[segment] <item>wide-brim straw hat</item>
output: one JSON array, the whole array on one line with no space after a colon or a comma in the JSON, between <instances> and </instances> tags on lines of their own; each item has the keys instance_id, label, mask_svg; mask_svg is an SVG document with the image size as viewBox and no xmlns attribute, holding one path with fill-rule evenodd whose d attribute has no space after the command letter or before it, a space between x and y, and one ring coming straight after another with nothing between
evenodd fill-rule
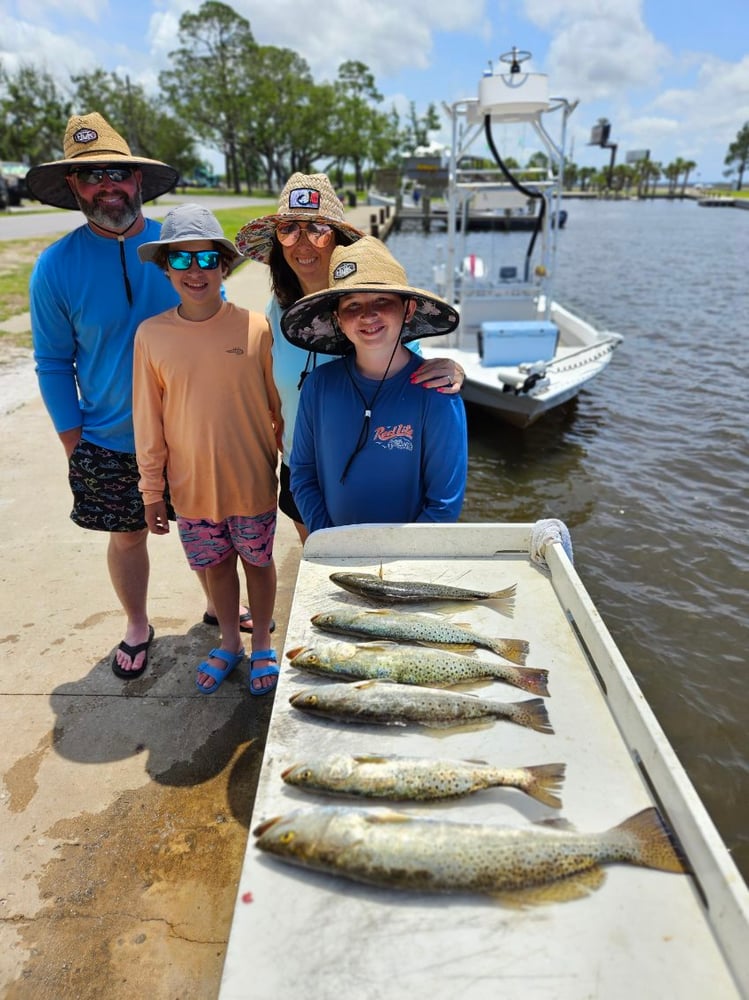
<instances>
[{"instance_id":1,"label":"wide-brim straw hat","mask_svg":"<svg viewBox=\"0 0 749 1000\"><path fill-rule=\"evenodd\" d=\"M222 228L215 215L202 205L187 203L169 210L162 223L161 239L143 243L138 248L138 254L141 262L155 262L159 249L174 244L210 240L224 247L231 256L227 262L230 272L246 261L236 247L224 234Z\"/></svg>"},{"instance_id":2,"label":"wide-brim straw hat","mask_svg":"<svg viewBox=\"0 0 749 1000\"><path fill-rule=\"evenodd\" d=\"M328 289L302 297L282 314L281 323L283 334L289 342L305 350L323 354L342 355L353 349L352 344L339 329L333 315L342 296L354 293L392 293L417 301L413 317L404 325L401 337L403 343L449 333L458 326L459 314L448 302L428 291L409 285L404 269L379 239L365 235L353 245L336 247L331 257Z\"/></svg>"},{"instance_id":3,"label":"wide-brim straw hat","mask_svg":"<svg viewBox=\"0 0 749 1000\"><path fill-rule=\"evenodd\" d=\"M127 143L99 113L76 115L69 119L63 142L63 159L33 166L26 175L26 182L32 196L43 203L66 209L79 209L78 203L66 180L67 175L75 165L96 164L121 164L140 170L142 174L141 195L143 202L150 201L171 190L177 182L179 175L176 169L160 161L133 155Z\"/></svg>"},{"instance_id":4,"label":"wide-brim straw hat","mask_svg":"<svg viewBox=\"0 0 749 1000\"><path fill-rule=\"evenodd\" d=\"M249 259L268 264L273 243L276 225L282 221L313 221L330 225L349 237L351 243L364 235L362 231L346 222L343 206L326 174L305 174L298 172L291 175L281 193L277 212L251 221L240 230L236 237L236 244L242 254Z\"/></svg>"}]
</instances>

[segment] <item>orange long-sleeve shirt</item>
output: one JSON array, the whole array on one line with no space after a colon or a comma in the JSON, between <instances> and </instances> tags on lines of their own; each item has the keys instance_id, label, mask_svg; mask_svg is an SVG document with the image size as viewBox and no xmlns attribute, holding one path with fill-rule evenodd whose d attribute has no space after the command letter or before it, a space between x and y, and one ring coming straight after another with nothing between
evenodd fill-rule
<instances>
[{"instance_id":1,"label":"orange long-sleeve shirt","mask_svg":"<svg viewBox=\"0 0 749 1000\"><path fill-rule=\"evenodd\" d=\"M183 320L174 308L142 323L136 333L134 356L133 416L140 489L146 505L163 499L165 469L173 506L180 516L218 521L230 516L257 516L277 505L277 442L274 424L280 422L280 401L272 378L271 333L266 317L223 301L219 312L205 322Z\"/></svg>"}]
</instances>

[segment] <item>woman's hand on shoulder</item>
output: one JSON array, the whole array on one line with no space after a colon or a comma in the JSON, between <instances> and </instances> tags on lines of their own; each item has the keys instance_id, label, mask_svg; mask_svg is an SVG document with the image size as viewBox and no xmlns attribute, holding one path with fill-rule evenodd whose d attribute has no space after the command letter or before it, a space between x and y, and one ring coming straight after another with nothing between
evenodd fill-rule
<instances>
[{"instance_id":1,"label":"woman's hand on shoulder","mask_svg":"<svg viewBox=\"0 0 749 1000\"><path fill-rule=\"evenodd\" d=\"M410 380L412 384L421 384L424 388L437 390L446 394L456 394L460 392L465 378L465 372L459 364L451 359L445 358L436 358L423 362L420 366L411 376Z\"/></svg>"}]
</instances>

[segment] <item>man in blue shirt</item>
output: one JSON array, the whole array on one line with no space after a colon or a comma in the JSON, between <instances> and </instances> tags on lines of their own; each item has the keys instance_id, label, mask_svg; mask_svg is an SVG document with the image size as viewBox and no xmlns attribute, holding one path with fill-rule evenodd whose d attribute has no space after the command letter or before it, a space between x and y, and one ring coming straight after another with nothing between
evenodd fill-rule
<instances>
[{"instance_id":1,"label":"man in blue shirt","mask_svg":"<svg viewBox=\"0 0 749 1000\"><path fill-rule=\"evenodd\" d=\"M127 618L126 633L113 658L112 669L119 678L132 679L144 673L153 632L146 613L149 564L132 425L132 361L135 330L142 321L177 304L177 295L158 269L143 267L136 252L142 243L159 239L160 224L144 217L141 204L170 190L177 181L177 171L162 162L133 155L124 139L97 113L70 118L65 135L63 160L33 166L26 177L31 194L41 202L69 209L80 209L88 222L45 249L38 259L31 278L30 295L34 355L41 394L69 461L69 479L75 500L71 518L82 527L109 532L108 567L113 585Z\"/></svg>"},{"instance_id":2,"label":"man in blue shirt","mask_svg":"<svg viewBox=\"0 0 749 1000\"><path fill-rule=\"evenodd\" d=\"M282 316L282 331L289 341L308 350L345 356L316 369L303 384L293 441L291 465L291 490L309 532L336 525L357 523L456 522L463 502L467 469L467 437L464 407L460 396L421 391L410 379L422 361L405 346L409 341L451 332L457 325L458 315L448 303L426 291L408 286L404 270L379 240L366 236L351 245L336 247L330 261L330 288L299 299Z\"/></svg>"}]
</instances>

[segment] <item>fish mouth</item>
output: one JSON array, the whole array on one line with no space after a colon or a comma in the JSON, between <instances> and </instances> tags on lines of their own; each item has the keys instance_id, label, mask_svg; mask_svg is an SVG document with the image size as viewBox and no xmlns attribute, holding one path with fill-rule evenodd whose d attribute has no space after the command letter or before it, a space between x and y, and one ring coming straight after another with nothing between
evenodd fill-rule
<instances>
[{"instance_id":1,"label":"fish mouth","mask_svg":"<svg viewBox=\"0 0 749 1000\"><path fill-rule=\"evenodd\" d=\"M253 835L257 837L261 836L282 820L282 816L275 816L259 824L253 831Z\"/></svg>"},{"instance_id":2,"label":"fish mouth","mask_svg":"<svg viewBox=\"0 0 749 1000\"><path fill-rule=\"evenodd\" d=\"M297 769L298 765L295 764L288 767L282 771L281 776L284 781L291 773L293 773Z\"/></svg>"},{"instance_id":3,"label":"fish mouth","mask_svg":"<svg viewBox=\"0 0 749 1000\"><path fill-rule=\"evenodd\" d=\"M301 646L287 651L286 655L289 660L292 660L307 648L303 646Z\"/></svg>"}]
</instances>

